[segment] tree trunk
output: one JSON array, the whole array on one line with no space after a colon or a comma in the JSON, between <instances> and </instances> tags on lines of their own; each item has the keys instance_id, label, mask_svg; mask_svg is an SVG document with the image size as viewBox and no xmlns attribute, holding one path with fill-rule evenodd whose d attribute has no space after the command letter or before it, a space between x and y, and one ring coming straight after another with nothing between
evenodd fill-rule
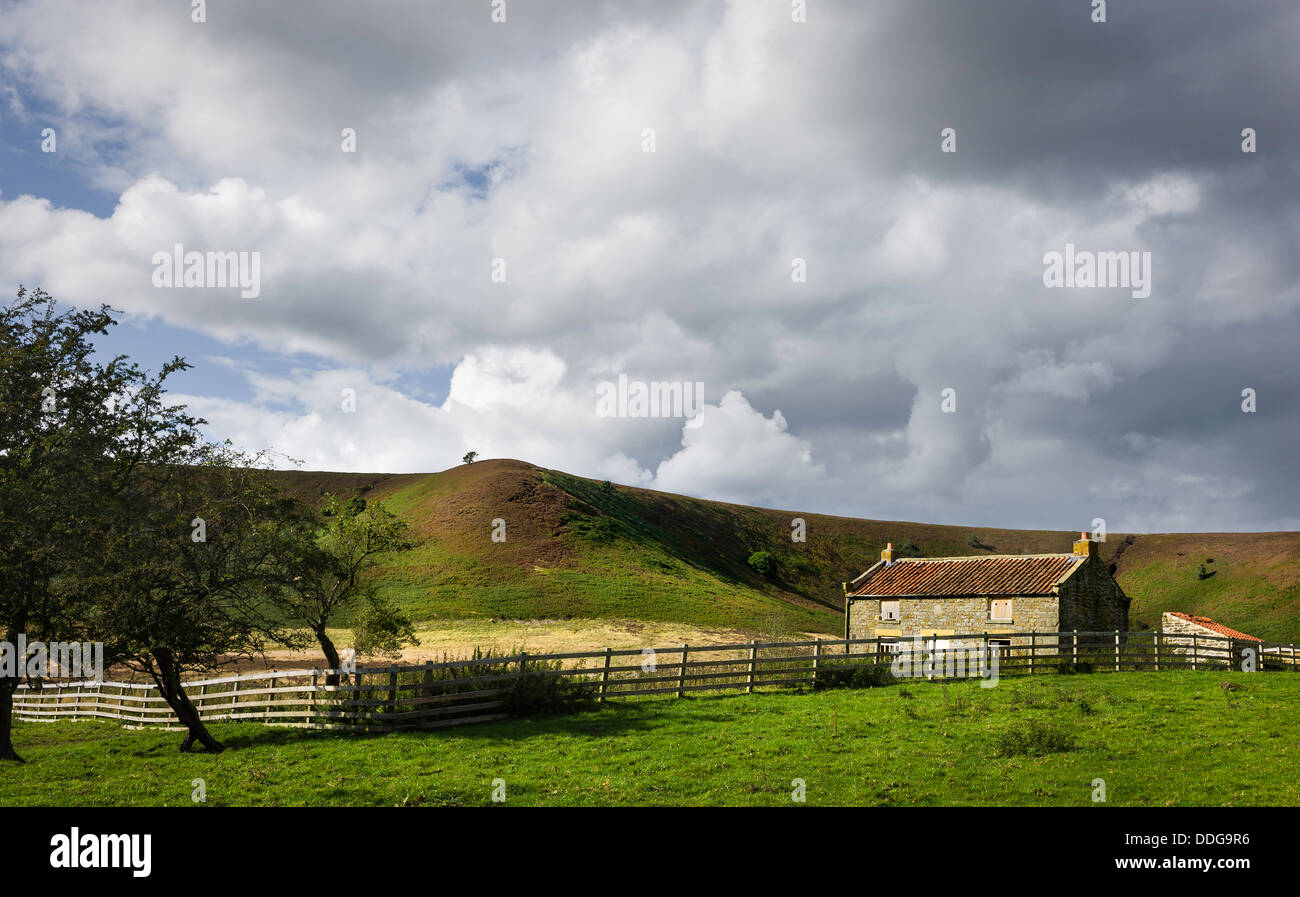
<instances>
[{"instance_id":1,"label":"tree trunk","mask_svg":"<svg viewBox=\"0 0 1300 897\"><path fill-rule=\"evenodd\" d=\"M181 752L190 752L196 739L210 753L218 753L224 750L225 746L212 736L201 719L198 711L189 699L180 680L179 671L167 655L155 655L158 667L158 675L154 677L162 697L176 714L179 721L187 727L188 731L180 747Z\"/></svg>"},{"instance_id":2,"label":"tree trunk","mask_svg":"<svg viewBox=\"0 0 1300 897\"><path fill-rule=\"evenodd\" d=\"M325 656L328 669L337 670L340 665L340 657L334 644L327 634L324 626L313 627L313 631ZM326 685L337 686L341 677L336 673L326 675Z\"/></svg>"},{"instance_id":3,"label":"tree trunk","mask_svg":"<svg viewBox=\"0 0 1300 897\"><path fill-rule=\"evenodd\" d=\"M0 760L8 760L20 763L26 762L16 752L11 741L12 725L13 697L18 679L5 679L0 681Z\"/></svg>"}]
</instances>

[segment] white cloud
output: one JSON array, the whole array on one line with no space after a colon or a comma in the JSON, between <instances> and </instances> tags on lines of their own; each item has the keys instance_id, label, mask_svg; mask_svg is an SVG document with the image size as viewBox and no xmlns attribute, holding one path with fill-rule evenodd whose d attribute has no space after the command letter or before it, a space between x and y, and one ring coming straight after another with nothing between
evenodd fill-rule
<instances>
[{"instance_id":1,"label":"white cloud","mask_svg":"<svg viewBox=\"0 0 1300 897\"><path fill-rule=\"evenodd\" d=\"M303 354L303 373L249 376L253 402L191 395L218 432L255 448L271 444L317 468L421 471L455 463L466 450L729 500L902 517L1008 515L1008 522L1043 524L1039 491L1060 469L1051 453L1068 449L1108 484L1106 442L1067 445L1041 401L1083 406L1170 364L1208 328L1293 320L1300 306L1282 232L1271 246L1205 228L1215 177L1197 168L1117 175L1083 197L1073 179L1044 189L1025 178L981 176L991 155L977 129L962 125L958 155L940 157L938 126L911 96L932 78L959 100L964 85L942 66L899 83L901 11L821 10L797 27L780 4L626 3L613 16L562 3L542 14L515 4L509 27L415 3L378 14L345 7L231 4L202 27L165 5L106 0L97 4L11 3L1 13L0 63L21 90L8 93L11 109L42 108L68 135L68 158L121 196L107 219L6 189L0 200L0 281L40 283L62 300L114 306L272 356ZM1069 241L1083 248L1153 250L1156 291L1140 304L1118 292L1043 289L1041 255ZM259 299L151 287L152 254L181 242L188 248L260 251L263 286ZM671 421L600 420L593 414L595 382L617 377L705 382L712 397L699 430ZM400 376L455 365L448 396L438 405L402 393ZM1114 487L1119 502L1179 487L1147 467L1128 474L1154 491ZM341 127L357 128L359 153L348 157L338 148ZM861 394L884 387L904 393L898 402L865 401ZM958 389L958 413L941 413L940 390ZM808 283L791 283L791 258L807 259ZM338 410L342 388L357 389L356 414ZM657 153L640 151L644 127L657 130ZM489 277L496 257L506 260L506 282ZM933 159L910 149L922 129ZM1212 470L1211 456L1181 458Z\"/></svg>"},{"instance_id":2,"label":"white cloud","mask_svg":"<svg viewBox=\"0 0 1300 897\"><path fill-rule=\"evenodd\" d=\"M699 426L683 428L682 449L660 463L655 474L655 488L740 503L754 503L772 506L795 507L807 494L807 486L826 477L824 466L813 462L811 444L788 432L786 421L778 409L769 418L753 408L739 391L728 391L717 405L705 405L699 414Z\"/></svg>"}]
</instances>

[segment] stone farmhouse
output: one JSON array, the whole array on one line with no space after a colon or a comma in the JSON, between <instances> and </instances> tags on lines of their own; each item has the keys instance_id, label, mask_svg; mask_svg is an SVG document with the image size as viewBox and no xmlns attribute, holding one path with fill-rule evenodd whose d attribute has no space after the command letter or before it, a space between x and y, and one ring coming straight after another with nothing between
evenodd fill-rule
<instances>
[{"instance_id":1,"label":"stone farmhouse","mask_svg":"<svg viewBox=\"0 0 1300 897\"><path fill-rule=\"evenodd\" d=\"M1128 631L1130 601L1098 556L1098 544L1083 533L1071 553L1030 555L994 555L936 558L895 558L892 543L881 553L881 561L843 586L846 601L845 638L881 639L880 652L906 650L913 637L923 637L931 649L968 648L986 640L991 648L1030 644L1023 633L1092 632ZM1035 645L1052 652L1058 639L1035 637ZM979 635L979 639L950 639L955 635ZM1080 634L1080 645L1092 640Z\"/></svg>"}]
</instances>

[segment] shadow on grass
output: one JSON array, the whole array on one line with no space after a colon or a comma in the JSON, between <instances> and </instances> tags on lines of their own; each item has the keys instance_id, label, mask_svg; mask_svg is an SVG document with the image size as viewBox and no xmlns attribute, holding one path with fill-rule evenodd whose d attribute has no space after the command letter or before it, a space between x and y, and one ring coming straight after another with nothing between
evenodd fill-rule
<instances>
[{"instance_id":1,"label":"shadow on grass","mask_svg":"<svg viewBox=\"0 0 1300 897\"><path fill-rule=\"evenodd\" d=\"M713 712L701 708L718 701L734 702L738 698L761 701L773 694L694 696L670 701L616 702L554 714L518 717L499 721L433 729L416 729L390 733L305 729L265 726L259 723L233 723L223 727L217 736L229 750L313 744L320 741L379 742L394 738L439 741L452 737L457 739L517 742L555 735L606 737L692 726L702 723L723 724L734 720L733 704ZM686 715L664 711L682 708L683 701L692 712ZM157 749L151 748L141 754L155 754Z\"/></svg>"}]
</instances>

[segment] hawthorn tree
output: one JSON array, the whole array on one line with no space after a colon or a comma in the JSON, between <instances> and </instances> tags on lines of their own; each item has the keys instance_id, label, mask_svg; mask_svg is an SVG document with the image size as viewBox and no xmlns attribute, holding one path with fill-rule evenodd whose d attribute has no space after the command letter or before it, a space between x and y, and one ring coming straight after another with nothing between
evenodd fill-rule
<instances>
[{"instance_id":1,"label":"hawthorn tree","mask_svg":"<svg viewBox=\"0 0 1300 897\"><path fill-rule=\"evenodd\" d=\"M287 629L274 599L286 579L288 548L303 530L297 502L284 497L269 476L262 455L249 457L227 445L197 443L167 464L149 466L119 495L117 508L125 524L113 529L104 543L100 582L104 598L97 606L96 629L106 634L105 655L149 677L188 732L179 749L189 752L196 741L212 753L225 748L209 731L185 691L185 674L211 671L263 653L269 643L299 648L304 641Z\"/></svg>"},{"instance_id":2,"label":"hawthorn tree","mask_svg":"<svg viewBox=\"0 0 1300 897\"><path fill-rule=\"evenodd\" d=\"M338 670L341 656L326 629L342 610L358 615L355 646L359 654L394 654L405 644L417 643L411 623L399 610L376 594L362 574L374 564L378 555L413 549L407 524L380 502L350 501L343 506L330 494L320 516L327 522L312 540L296 534L288 546L294 557L287 562L293 574L282 594L281 605L286 616L304 624L315 637L325 657L328 669ZM328 675L326 684L338 684L338 675Z\"/></svg>"},{"instance_id":3,"label":"hawthorn tree","mask_svg":"<svg viewBox=\"0 0 1300 897\"><path fill-rule=\"evenodd\" d=\"M107 510L139 469L174 450L195 423L178 407L166 407L159 401L166 378L187 366L177 358L151 376L122 356L104 359L95 357L93 341L116 323L108 305L96 310L60 309L47 292L19 287L16 298L0 309L0 640L13 644L20 633L35 641L98 639L86 623L93 593L84 574L94 566L90 548L115 524ZM0 677L0 758L22 762L12 743L12 701L23 675Z\"/></svg>"}]
</instances>

